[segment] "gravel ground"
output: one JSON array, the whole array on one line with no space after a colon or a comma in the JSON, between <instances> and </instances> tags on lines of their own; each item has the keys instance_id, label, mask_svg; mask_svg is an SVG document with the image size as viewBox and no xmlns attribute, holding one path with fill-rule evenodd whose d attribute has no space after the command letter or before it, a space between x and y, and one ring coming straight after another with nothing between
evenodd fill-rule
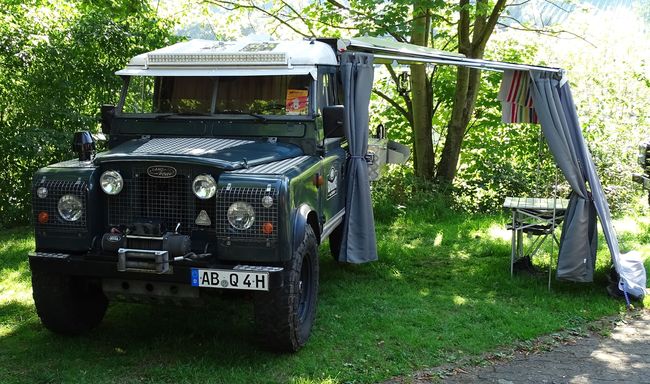
<instances>
[{"instance_id":1,"label":"gravel ground","mask_svg":"<svg viewBox=\"0 0 650 384\"><path fill-rule=\"evenodd\" d=\"M524 383L574 383L579 384L650 383L650 310L637 310L623 317L606 319L593 323L583 331L573 331L547 336L513 350L484 356L478 365L458 365L434 368L421 371L409 377L397 378L389 381L384 384L465 383L495 383L499 384Z\"/></svg>"}]
</instances>

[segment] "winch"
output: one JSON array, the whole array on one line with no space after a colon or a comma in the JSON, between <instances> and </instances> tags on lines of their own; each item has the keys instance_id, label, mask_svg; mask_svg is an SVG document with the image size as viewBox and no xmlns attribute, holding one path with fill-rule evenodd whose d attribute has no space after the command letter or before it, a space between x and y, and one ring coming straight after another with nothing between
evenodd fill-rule
<instances>
[{"instance_id":1,"label":"winch","mask_svg":"<svg viewBox=\"0 0 650 384\"><path fill-rule=\"evenodd\" d=\"M118 263L117 270L122 271L159 273L170 273L170 262L176 258L181 259L187 255L191 254L191 241L189 236L178 233L179 223L174 232L164 232L161 223L147 220L135 223L123 233L118 228L113 228L110 233L105 233L102 238L102 250L106 252L116 252L118 256Z\"/></svg>"},{"instance_id":2,"label":"winch","mask_svg":"<svg viewBox=\"0 0 650 384\"><path fill-rule=\"evenodd\" d=\"M102 250L106 252L116 252L121 248L129 248L167 251L171 257L183 256L191 252L191 241L189 236L171 232L167 232L160 236L143 236L118 233L105 233L102 238Z\"/></svg>"}]
</instances>

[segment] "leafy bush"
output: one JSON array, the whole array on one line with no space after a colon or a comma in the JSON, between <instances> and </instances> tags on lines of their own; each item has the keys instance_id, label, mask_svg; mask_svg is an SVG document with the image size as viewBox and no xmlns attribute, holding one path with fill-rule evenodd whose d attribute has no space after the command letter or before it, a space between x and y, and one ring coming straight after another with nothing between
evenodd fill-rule
<instances>
[{"instance_id":1,"label":"leafy bush","mask_svg":"<svg viewBox=\"0 0 650 384\"><path fill-rule=\"evenodd\" d=\"M399 165L390 164L384 169L381 179L371 184L375 220L382 222L389 223L407 211L412 212L416 210L433 220L445 216L455 208L452 200L448 191L443 191L439 185L416 177L411 164Z\"/></svg>"},{"instance_id":2,"label":"leafy bush","mask_svg":"<svg viewBox=\"0 0 650 384\"><path fill-rule=\"evenodd\" d=\"M120 5L109 2L75 2L71 1L45 2L34 1L27 4L7 2L0 11L0 139L0 151L3 169L0 185L0 227L29 222L30 213L30 189L32 175L39 167L73 157L70 148L72 133L79 130L98 131L98 112L100 104L115 102L122 82L112 73L125 65L127 60L134 55L168 44L174 40L170 33L170 24L159 20L145 2L130 2Z\"/></svg>"}]
</instances>

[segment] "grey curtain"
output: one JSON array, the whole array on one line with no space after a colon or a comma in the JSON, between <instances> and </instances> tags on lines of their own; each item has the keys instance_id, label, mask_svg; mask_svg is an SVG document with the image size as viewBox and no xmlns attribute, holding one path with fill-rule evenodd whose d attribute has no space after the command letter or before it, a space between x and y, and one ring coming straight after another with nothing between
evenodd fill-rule
<instances>
[{"instance_id":1,"label":"grey curtain","mask_svg":"<svg viewBox=\"0 0 650 384\"><path fill-rule=\"evenodd\" d=\"M592 282L595 267L597 243L596 216L595 206L586 184L588 177L587 167L593 165L585 144L568 83L562 81L557 74L538 71L531 71L533 103L550 149L558 166L573 190L563 225L558 258L557 275L558 279L580 282ZM593 191L594 184L590 182L590 185Z\"/></svg>"},{"instance_id":2,"label":"grey curtain","mask_svg":"<svg viewBox=\"0 0 650 384\"><path fill-rule=\"evenodd\" d=\"M341 58L341 70L345 107L344 128L349 147L350 156L346 165L346 194L345 213L341 251L339 257L339 262L356 263L362 263L377 260L376 241L374 221L368 174L368 167L365 159L368 143L368 127L369 119L368 110L374 74L373 61L373 55L361 53L344 53Z\"/></svg>"},{"instance_id":3,"label":"grey curtain","mask_svg":"<svg viewBox=\"0 0 650 384\"><path fill-rule=\"evenodd\" d=\"M646 273L643 260L638 253L634 251L625 254L621 254L616 234L612 224L610 211L608 203L598 176L595 169L595 165L588 149L582 139L580 149L583 154L586 175L591 191L592 198L599 218L612 260L616 270L620 274L619 288L631 294L636 297L643 297L646 293ZM572 110L571 118L574 122L572 125L578 128L578 132L582 138L580 131L574 104L571 93L567 86L561 89L561 97L563 108Z\"/></svg>"}]
</instances>

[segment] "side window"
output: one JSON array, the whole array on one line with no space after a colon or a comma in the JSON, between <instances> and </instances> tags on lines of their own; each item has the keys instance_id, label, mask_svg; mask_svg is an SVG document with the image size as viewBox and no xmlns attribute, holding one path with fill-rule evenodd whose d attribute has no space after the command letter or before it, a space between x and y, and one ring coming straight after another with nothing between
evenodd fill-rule
<instances>
[{"instance_id":1,"label":"side window","mask_svg":"<svg viewBox=\"0 0 650 384\"><path fill-rule=\"evenodd\" d=\"M154 101L154 96L155 82L155 78L142 76L132 76L129 80L128 91L122 109L122 113L153 113L155 108Z\"/></svg>"},{"instance_id":2,"label":"side window","mask_svg":"<svg viewBox=\"0 0 650 384\"><path fill-rule=\"evenodd\" d=\"M335 104L341 105L345 102L344 98L343 91L342 79L339 71L337 71L336 75L333 82L333 89Z\"/></svg>"},{"instance_id":3,"label":"side window","mask_svg":"<svg viewBox=\"0 0 650 384\"><path fill-rule=\"evenodd\" d=\"M322 73L319 75L318 94L318 103L319 111L322 115L322 108L326 106L335 105L336 103L335 97L333 75L330 73Z\"/></svg>"}]
</instances>

